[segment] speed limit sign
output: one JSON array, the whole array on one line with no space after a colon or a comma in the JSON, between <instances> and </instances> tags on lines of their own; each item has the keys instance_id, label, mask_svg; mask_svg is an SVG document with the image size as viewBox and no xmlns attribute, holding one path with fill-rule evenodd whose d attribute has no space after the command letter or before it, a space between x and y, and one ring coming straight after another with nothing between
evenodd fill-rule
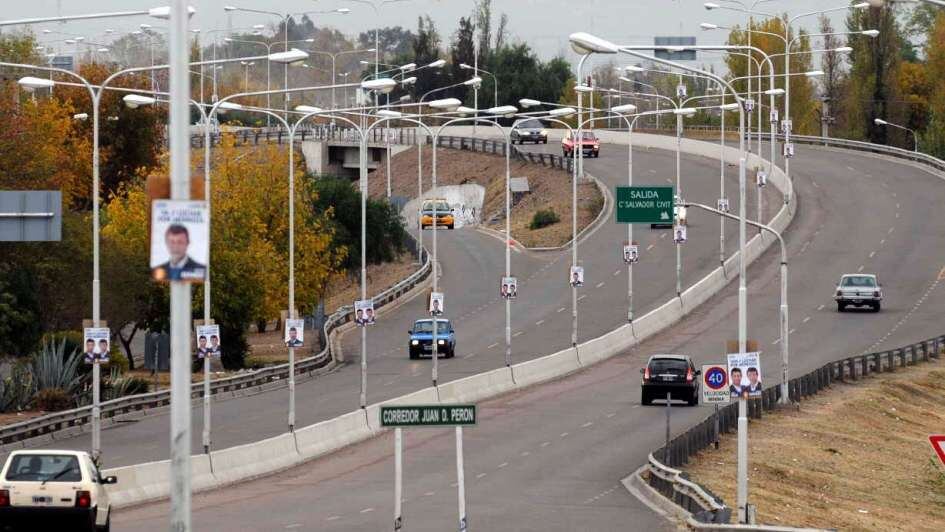
<instances>
[{"instance_id":1,"label":"speed limit sign","mask_svg":"<svg viewBox=\"0 0 945 532\"><path fill-rule=\"evenodd\" d=\"M703 383L702 390L702 399L703 403L730 403L729 380L726 366L712 364L714 365L702 365L702 372Z\"/></svg>"}]
</instances>

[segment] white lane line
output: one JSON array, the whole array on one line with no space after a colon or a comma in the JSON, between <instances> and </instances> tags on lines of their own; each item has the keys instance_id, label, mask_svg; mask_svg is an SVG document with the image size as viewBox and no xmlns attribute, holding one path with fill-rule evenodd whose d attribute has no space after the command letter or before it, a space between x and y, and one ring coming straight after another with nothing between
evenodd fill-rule
<instances>
[{"instance_id":1,"label":"white lane line","mask_svg":"<svg viewBox=\"0 0 945 532\"><path fill-rule=\"evenodd\" d=\"M389 386L393 384L394 384L395 381L389 381L382 384L385 386Z\"/></svg>"},{"instance_id":2,"label":"white lane line","mask_svg":"<svg viewBox=\"0 0 945 532\"><path fill-rule=\"evenodd\" d=\"M864 265L860 265L858 268L857 273L858 271L858 273L863 271L864 267Z\"/></svg>"},{"instance_id":3,"label":"white lane line","mask_svg":"<svg viewBox=\"0 0 945 532\"><path fill-rule=\"evenodd\" d=\"M660 238L662 239L666 237L666 233L662 233L664 234L661 234Z\"/></svg>"},{"instance_id":4,"label":"white lane line","mask_svg":"<svg viewBox=\"0 0 945 532\"><path fill-rule=\"evenodd\" d=\"M374 508L367 508L363 509L358 513L363 514L369 513L374 511Z\"/></svg>"},{"instance_id":5,"label":"white lane line","mask_svg":"<svg viewBox=\"0 0 945 532\"><path fill-rule=\"evenodd\" d=\"M330 517L326 518L326 521L333 521L341 519L341 516L334 515L336 516L328 516Z\"/></svg>"},{"instance_id":6,"label":"white lane line","mask_svg":"<svg viewBox=\"0 0 945 532\"><path fill-rule=\"evenodd\" d=\"M825 304L820 304L822 305L818 306L817 310L820 311L818 310L823 310L825 308Z\"/></svg>"},{"instance_id":7,"label":"white lane line","mask_svg":"<svg viewBox=\"0 0 945 532\"><path fill-rule=\"evenodd\" d=\"M673 183L672 179L668 178L666 178L666 181L670 183Z\"/></svg>"},{"instance_id":8,"label":"white lane line","mask_svg":"<svg viewBox=\"0 0 945 532\"><path fill-rule=\"evenodd\" d=\"M896 207L897 210L900 209L900 203L898 203L897 202Z\"/></svg>"},{"instance_id":9,"label":"white lane line","mask_svg":"<svg viewBox=\"0 0 945 532\"><path fill-rule=\"evenodd\" d=\"M301 523L297 523L293 524L287 525L286 524L285 529L292 529L299 528L303 526Z\"/></svg>"},{"instance_id":10,"label":"white lane line","mask_svg":"<svg viewBox=\"0 0 945 532\"><path fill-rule=\"evenodd\" d=\"M897 197L897 195L894 191L892 194L891 192L892 197Z\"/></svg>"},{"instance_id":11,"label":"white lane line","mask_svg":"<svg viewBox=\"0 0 945 532\"><path fill-rule=\"evenodd\" d=\"M599 283L596 285L596 288L600 288L606 284L603 281Z\"/></svg>"},{"instance_id":12,"label":"white lane line","mask_svg":"<svg viewBox=\"0 0 945 532\"><path fill-rule=\"evenodd\" d=\"M518 331L513 334L512 337L517 337L524 333L522 331Z\"/></svg>"},{"instance_id":13,"label":"white lane line","mask_svg":"<svg viewBox=\"0 0 945 532\"><path fill-rule=\"evenodd\" d=\"M545 322L545 320L540 320L535 323L536 326L539 326Z\"/></svg>"},{"instance_id":14,"label":"white lane line","mask_svg":"<svg viewBox=\"0 0 945 532\"><path fill-rule=\"evenodd\" d=\"M467 359L471 358L477 354L475 353L472 353L465 355L461 358L466 359Z\"/></svg>"},{"instance_id":15,"label":"white lane line","mask_svg":"<svg viewBox=\"0 0 945 532\"><path fill-rule=\"evenodd\" d=\"M873 251L869 254L869 258L873 258L877 252Z\"/></svg>"},{"instance_id":16,"label":"white lane line","mask_svg":"<svg viewBox=\"0 0 945 532\"><path fill-rule=\"evenodd\" d=\"M541 445L542 448L549 446L552 443L548 441L544 441L546 442L542 442Z\"/></svg>"},{"instance_id":17,"label":"white lane line","mask_svg":"<svg viewBox=\"0 0 945 532\"><path fill-rule=\"evenodd\" d=\"M613 273L614 276L618 276L620 274L620 270L619 269L617 270Z\"/></svg>"},{"instance_id":18,"label":"white lane line","mask_svg":"<svg viewBox=\"0 0 945 532\"><path fill-rule=\"evenodd\" d=\"M522 451L524 452L520 453L520 456L525 457L529 456L531 453L528 451Z\"/></svg>"},{"instance_id":19,"label":"white lane line","mask_svg":"<svg viewBox=\"0 0 945 532\"><path fill-rule=\"evenodd\" d=\"M497 346L499 344L497 343L493 343L487 347L487 349L491 349Z\"/></svg>"},{"instance_id":20,"label":"white lane line","mask_svg":"<svg viewBox=\"0 0 945 532\"><path fill-rule=\"evenodd\" d=\"M570 434L567 432L563 432L565 433L561 433L560 436L562 438L566 437Z\"/></svg>"},{"instance_id":21,"label":"white lane line","mask_svg":"<svg viewBox=\"0 0 945 532\"><path fill-rule=\"evenodd\" d=\"M588 296L585 294L584 294L579 297L578 296L578 301L582 300Z\"/></svg>"},{"instance_id":22,"label":"white lane line","mask_svg":"<svg viewBox=\"0 0 945 532\"><path fill-rule=\"evenodd\" d=\"M633 405L631 408L634 409L639 408L642 406L640 405Z\"/></svg>"},{"instance_id":23,"label":"white lane line","mask_svg":"<svg viewBox=\"0 0 945 532\"><path fill-rule=\"evenodd\" d=\"M425 492L424 496L431 496L435 495L435 491Z\"/></svg>"},{"instance_id":24,"label":"white lane line","mask_svg":"<svg viewBox=\"0 0 945 532\"><path fill-rule=\"evenodd\" d=\"M817 188L820 188L820 186L816 181L812 181L813 186Z\"/></svg>"},{"instance_id":25,"label":"white lane line","mask_svg":"<svg viewBox=\"0 0 945 532\"><path fill-rule=\"evenodd\" d=\"M780 338L776 339L772 342L772 345L776 345L780 342Z\"/></svg>"},{"instance_id":26,"label":"white lane line","mask_svg":"<svg viewBox=\"0 0 945 532\"><path fill-rule=\"evenodd\" d=\"M555 312L559 313L563 312L565 309L565 307L562 307L560 308Z\"/></svg>"},{"instance_id":27,"label":"white lane line","mask_svg":"<svg viewBox=\"0 0 945 532\"><path fill-rule=\"evenodd\" d=\"M856 172L857 171L853 168L849 166L846 166L847 169L852 172Z\"/></svg>"},{"instance_id":28,"label":"white lane line","mask_svg":"<svg viewBox=\"0 0 945 532\"><path fill-rule=\"evenodd\" d=\"M885 182L881 182L881 186L885 188L888 188L888 186Z\"/></svg>"},{"instance_id":29,"label":"white lane line","mask_svg":"<svg viewBox=\"0 0 945 532\"><path fill-rule=\"evenodd\" d=\"M656 170L650 169L649 168L649 173L654 174L658 173L657 172Z\"/></svg>"},{"instance_id":30,"label":"white lane line","mask_svg":"<svg viewBox=\"0 0 945 532\"><path fill-rule=\"evenodd\" d=\"M497 469L501 469L508 466L509 465L508 462L503 462L497 466Z\"/></svg>"},{"instance_id":31,"label":"white lane line","mask_svg":"<svg viewBox=\"0 0 945 532\"><path fill-rule=\"evenodd\" d=\"M580 427L583 428L587 428L593 425L593 422L586 422Z\"/></svg>"},{"instance_id":32,"label":"white lane line","mask_svg":"<svg viewBox=\"0 0 945 532\"><path fill-rule=\"evenodd\" d=\"M652 250L655 246L654 244L650 244L646 249L646 251L648 251Z\"/></svg>"},{"instance_id":33,"label":"white lane line","mask_svg":"<svg viewBox=\"0 0 945 532\"><path fill-rule=\"evenodd\" d=\"M478 479L480 479L486 476L488 474L484 473L480 473L475 477Z\"/></svg>"},{"instance_id":34,"label":"white lane line","mask_svg":"<svg viewBox=\"0 0 945 532\"><path fill-rule=\"evenodd\" d=\"M811 317L809 315L802 320L802 323L806 323L811 320Z\"/></svg>"},{"instance_id":35,"label":"white lane line","mask_svg":"<svg viewBox=\"0 0 945 532\"><path fill-rule=\"evenodd\" d=\"M895 216L897 219L900 218L900 213L898 212L896 212Z\"/></svg>"},{"instance_id":36,"label":"white lane line","mask_svg":"<svg viewBox=\"0 0 945 532\"><path fill-rule=\"evenodd\" d=\"M789 336L791 334L795 334L793 333L797 330L796 329L792 329L788 331Z\"/></svg>"},{"instance_id":37,"label":"white lane line","mask_svg":"<svg viewBox=\"0 0 945 532\"><path fill-rule=\"evenodd\" d=\"M614 412L606 414L606 418L608 418L608 419L613 417L616 416L616 412Z\"/></svg>"},{"instance_id":38,"label":"white lane line","mask_svg":"<svg viewBox=\"0 0 945 532\"><path fill-rule=\"evenodd\" d=\"M887 240L883 239L880 241L880 245L884 245L886 241Z\"/></svg>"},{"instance_id":39,"label":"white lane line","mask_svg":"<svg viewBox=\"0 0 945 532\"><path fill-rule=\"evenodd\" d=\"M894 227L892 227L888 230L888 234L890 234L894 231Z\"/></svg>"}]
</instances>

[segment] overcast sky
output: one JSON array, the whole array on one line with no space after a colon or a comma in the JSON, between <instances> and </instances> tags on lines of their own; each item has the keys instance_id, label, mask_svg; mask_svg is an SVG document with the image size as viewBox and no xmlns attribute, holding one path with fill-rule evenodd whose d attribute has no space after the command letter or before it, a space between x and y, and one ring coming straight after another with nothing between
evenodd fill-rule
<instances>
[{"instance_id":1,"label":"overcast sky","mask_svg":"<svg viewBox=\"0 0 945 532\"><path fill-rule=\"evenodd\" d=\"M493 0L496 28L499 13L508 13L512 38L529 43L543 59L559 54L574 59L567 46L567 35L577 31L585 31L625 44L649 44L655 35L696 35L700 44L722 43L727 35L722 31L701 31L700 22L713 22L721 25L743 23L745 14L721 10L705 11L702 0ZM316 24L333 26L348 34L355 34L375 27L399 25L415 30L418 16L429 14L446 42L455 30L459 17L470 14L473 0L409 0L381 7L379 18L369 6L349 0L192 0L191 4L198 10L191 25L206 30L227 28L229 16L222 11L224 5L291 13L347 7L353 10L351 14L316 17ZM2 19L30 18L74 14L142 9L166 4L167 0L33 0L26 2L3 0ZM38 33L43 27L83 35L90 39L108 28L124 31L134 30L146 18L124 18L101 22L73 22L65 25L49 24L33 28ZM774 12L789 11L791 15L850 4L847 0L774 0L760 3L757 9ZM276 17L253 14L234 14L232 25L236 28L274 21ZM802 25L808 28L816 27L816 17L802 18ZM835 27L842 28L844 13L833 15ZM147 20L158 27L161 21ZM702 62L716 62L706 56Z\"/></svg>"}]
</instances>

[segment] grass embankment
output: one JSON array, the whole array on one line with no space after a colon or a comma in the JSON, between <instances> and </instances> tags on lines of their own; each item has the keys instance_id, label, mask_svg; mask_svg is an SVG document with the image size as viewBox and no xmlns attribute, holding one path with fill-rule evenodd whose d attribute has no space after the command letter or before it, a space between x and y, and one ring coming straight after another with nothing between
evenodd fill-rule
<instances>
[{"instance_id":1,"label":"grass embankment","mask_svg":"<svg viewBox=\"0 0 945 532\"><path fill-rule=\"evenodd\" d=\"M513 237L527 247L554 247L567 243L571 236L571 214L572 194L570 176L567 172L513 159L510 166L511 177L527 177L530 190L512 209L511 231ZM505 158L501 156L446 148L438 150L437 173L438 185L478 184L486 188L481 218L486 226L501 231L505 230ZM394 195L417 197L417 153L415 147L394 155L392 162L392 190ZM594 220L604 205L603 197L597 187L591 182L579 184L577 195L579 231ZM539 229L531 230L529 226L535 213L547 209L553 209L561 221ZM369 188L372 195L386 194L386 166L381 166L369 179ZM423 156L424 188L430 187L429 177L432 173L432 150L425 146Z\"/></svg>"},{"instance_id":2,"label":"grass embankment","mask_svg":"<svg viewBox=\"0 0 945 532\"><path fill-rule=\"evenodd\" d=\"M835 384L831 389L801 403L800 410L773 413L750 423L749 501L758 507L758 523L870 531L880 530L937 531L945 530L945 468L939 463L927 439L929 434L945 432L945 363L940 360L846 384ZM706 450L685 469L696 480L724 499L731 506L735 506L736 438L734 433L722 437L720 451Z\"/></svg>"}]
</instances>

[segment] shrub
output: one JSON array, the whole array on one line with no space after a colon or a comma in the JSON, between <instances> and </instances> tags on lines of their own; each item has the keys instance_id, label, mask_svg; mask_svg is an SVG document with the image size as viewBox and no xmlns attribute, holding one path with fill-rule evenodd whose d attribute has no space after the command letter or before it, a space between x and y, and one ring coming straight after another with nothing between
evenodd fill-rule
<instances>
[{"instance_id":1,"label":"shrub","mask_svg":"<svg viewBox=\"0 0 945 532\"><path fill-rule=\"evenodd\" d=\"M115 368L113 368L107 381L102 391L103 400L109 400L131 395L147 393L150 388L150 384L147 379L133 376L124 376Z\"/></svg>"},{"instance_id":2,"label":"shrub","mask_svg":"<svg viewBox=\"0 0 945 532\"><path fill-rule=\"evenodd\" d=\"M65 342L64 353L70 355L74 352L82 352L83 342L83 334L81 331L67 330L62 331L55 331L44 334L41 341L41 345L46 343L53 344L61 342Z\"/></svg>"},{"instance_id":3,"label":"shrub","mask_svg":"<svg viewBox=\"0 0 945 532\"><path fill-rule=\"evenodd\" d=\"M256 370L265 367L271 363L271 362L261 358L253 356L245 358L245 368Z\"/></svg>"},{"instance_id":4,"label":"shrub","mask_svg":"<svg viewBox=\"0 0 945 532\"><path fill-rule=\"evenodd\" d=\"M41 351L32 356L30 362L30 369L32 380L32 389L38 393L46 389L60 389L70 396L76 394L82 385L83 377L79 371L79 367L82 362L82 356L80 352L74 351L66 358L65 353L66 340L62 340L58 345L54 343L44 343Z\"/></svg>"},{"instance_id":5,"label":"shrub","mask_svg":"<svg viewBox=\"0 0 945 532\"><path fill-rule=\"evenodd\" d=\"M116 344L112 344L109 354L109 362L103 368L110 369L117 369L121 373L126 373L129 369L129 363L128 359L121 348Z\"/></svg>"},{"instance_id":6,"label":"shrub","mask_svg":"<svg viewBox=\"0 0 945 532\"><path fill-rule=\"evenodd\" d=\"M530 224L528 229L535 230L560 222L560 219L553 209L541 209L536 211Z\"/></svg>"},{"instance_id":7,"label":"shrub","mask_svg":"<svg viewBox=\"0 0 945 532\"><path fill-rule=\"evenodd\" d=\"M10 377L5 379L0 380L0 412L5 412L18 411L28 407L32 394L32 377L30 373L30 365L18 362L12 367Z\"/></svg>"},{"instance_id":8,"label":"shrub","mask_svg":"<svg viewBox=\"0 0 945 532\"><path fill-rule=\"evenodd\" d=\"M34 404L36 408L43 411L52 412L70 409L74 406L74 400L66 391L60 388L45 388L35 395Z\"/></svg>"}]
</instances>

